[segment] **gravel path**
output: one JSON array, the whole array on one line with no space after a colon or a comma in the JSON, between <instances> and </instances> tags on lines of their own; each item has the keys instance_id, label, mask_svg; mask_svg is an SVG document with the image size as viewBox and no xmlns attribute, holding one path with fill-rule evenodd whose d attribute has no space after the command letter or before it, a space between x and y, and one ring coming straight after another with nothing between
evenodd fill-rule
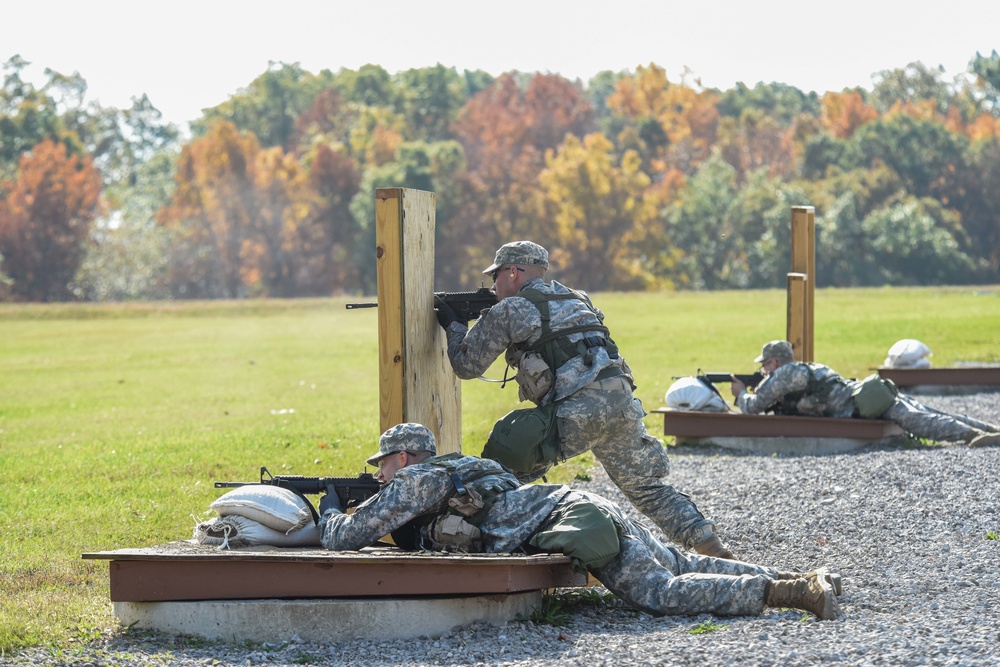
<instances>
[{"instance_id":1,"label":"gravel path","mask_svg":"<svg viewBox=\"0 0 1000 667\"><path fill-rule=\"evenodd\" d=\"M304 643L291 638L287 644L244 646L205 643L164 636L119 636L57 653L38 649L0 659L10 665L348 665L558 665L589 667L604 665L810 665L833 662L849 665L995 665L1000 663L1000 540L986 537L1000 532L1000 449L973 450L959 445L874 448L844 455L771 457L678 447L672 454L672 484L691 495L703 511L717 521L721 534L741 559L767 564L805 568L828 563L844 574L843 618L823 623L794 611L768 610L761 617L651 617L627 607L615 599L574 603L569 623L561 627L519 621L502 627L464 626L443 637L388 642ZM918 398L934 407L1000 423L1000 394ZM630 508L600 469L581 487L608 496Z\"/></svg>"}]
</instances>

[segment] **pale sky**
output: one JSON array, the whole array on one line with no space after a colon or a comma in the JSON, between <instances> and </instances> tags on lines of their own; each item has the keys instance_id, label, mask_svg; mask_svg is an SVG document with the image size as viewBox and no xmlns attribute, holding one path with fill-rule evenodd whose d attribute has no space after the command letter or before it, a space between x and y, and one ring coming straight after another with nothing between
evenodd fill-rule
<instances>
[{"instance_id":1,"label":"pale sky","mask_svg":"<svg viewBox=\"0 0 1000 667\"><path fill-rule=\"evenodd\" d=\"M129 107L131 97L146 93L168 121L182 125L199 117L202 109L220 104L266 70L270 61L297 62L308 71L355 69L370 62L393 72L440 63L459 71L481 69L495 75L512 70L556 73L585 82L601 70L621 71L656 62L676 83L686 67L705 87L730 88L736 83L779 82L819 92L857 86L871 88L873 75L918 61L929 67L944 66L946 81L966 71L977 51L986 56L1000 47L1000 0L953 0L931 3L885 0L809 2L805 0L608 0L504 0L425 0L421 2L338 0L6 0L0 4L0 63L17 54L33 64L28 77L39 85L45 67L67 75L78 71L88 83L88 99L119 108Z\"/></svg>"}]
</instances>

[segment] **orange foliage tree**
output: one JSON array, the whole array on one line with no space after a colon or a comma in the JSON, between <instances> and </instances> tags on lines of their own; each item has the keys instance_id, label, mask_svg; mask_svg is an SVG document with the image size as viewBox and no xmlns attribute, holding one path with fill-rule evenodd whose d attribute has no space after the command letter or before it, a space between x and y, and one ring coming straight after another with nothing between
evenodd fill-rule
<instances>
[{"instance_id":1,"label":"orange foliage tree","mask_svg":"<svg viewBox=\"0 0 1000 667\"><path fill-rule=\"evenodd\" d=\"M851 138L859 127L878 118L879 114L875 108L865 103L860 93L856 91L828 92L820 99L823 110L822 122L833 136L839 139Z\"/></svg>"},{"instance_id":2,"label":"orange foliage tree","mask_svg":"<svg viewBox=\"0 0 1000 667\"><path fill-rule=\"evenodd\" d=\"M67 154L66 146L47 139L20 157L17 178L0 186L0 253L4 259L2 268L11 281L10 292L14 299L29 301L57 301L72 298L70 284L82 260L91 225L100 211L101 176L90 158Z\"/></svg>"},{"instance_id":3,"label":"orange foliage tree","mask_svg":"<svg viewBox=\"0 0 1000 667\"><path fill-rule=\"evenodd\" d=\"M308 282L313 278L303 274L303 267L322 265L329 258L329 240L313 214L319 201L305 170L301 169L297 160L276 147L262 151L253 133L241 134L229 121L214 121L205 136L186 145L180 157L176 177L177 187L170 205L159 211L158 222L176 233L172 283L178 296L236 298L248 295L293 296L305 291L329 293Z\"/></svg>"}]
</instances>

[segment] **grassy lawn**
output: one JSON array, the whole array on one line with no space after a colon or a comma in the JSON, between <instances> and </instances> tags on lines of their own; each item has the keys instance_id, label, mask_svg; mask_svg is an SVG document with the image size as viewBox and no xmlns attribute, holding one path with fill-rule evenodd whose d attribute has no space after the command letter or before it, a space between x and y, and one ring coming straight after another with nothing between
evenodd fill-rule
<instances>
[{"instance_id":1,"label":"grassy lawn","mask_svg":"<svg viewBox=\"0 0 1000 667\"><path fill-rule=\"evenodd\" d=\"M105 305L0 305L0 655L26 646L87 640L113 627L106 561L82 561L82 552L146 546L186 538L218 493L212 480L252 480L260 465L289 474L354 476L378 438L377 320L375 311L346 311L343 299ZM784 337L785 293L776 291L657 294L599 294L594 296L636 376L646 409L660 407L674 376L692 375L698 370L751 372L763 341ZM818 290L816 297L816 357L847 376L863 377L882 361L889 347L900 338L919 338L934 350L933 365L946 367L957 361L1000 362L1000 287L976 288ZM473 381L463 383L465 452L478 454L495 420L516 405L516 387ZM556 469L555 481L569 482L593 462L587 455ZM653 435L663 432L658 417L646 418ZM490 377L503 377L502 363L490 370Z\"/></svg>"}]
</instances>

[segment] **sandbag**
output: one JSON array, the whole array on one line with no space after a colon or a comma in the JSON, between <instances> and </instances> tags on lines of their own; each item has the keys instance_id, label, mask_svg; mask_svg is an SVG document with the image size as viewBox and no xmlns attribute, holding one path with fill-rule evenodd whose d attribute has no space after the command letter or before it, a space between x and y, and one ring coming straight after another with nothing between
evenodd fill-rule
<instances>
[{"instance_id":1,"label":"sandbag","mask_svg":"<svg viewBox=\"0 0 1000 667\"><path fill-rule=\"evenodd\" d=\"M255 521L271 529L287 533L313 522L307 501L289 489L265 484L249 484L234 489L221 496L209 506L221 516L238 515Z\"/></svg>"},{"instance_id":2,"label":"sandbag","mask_svg":"<svg viewBox=\"0 0 1000 667\"><path fill-rule=\"evenodd\" d=\"M234 514L215 518L195 525L194 538L198 543L216 546L224 549L263 545L286 547L320 546L320 533L318 528L313 522L289 532L275 530L244 516Z\"/></svg>"},{"instance_id":3,"label":"sandbag","mask_svg":"<svg viewBox=\"0 0 1000 667\"><path fill-rule=\"evenodd\" d=\"M929 357L933 354L930 348L921 341L914 339L902 339L893 344L888 351L888 355L884 361L883 366L889 368L912 369L929 368L931 364Z\"/></svg>"},{"instance_id":4,"label":"sandbag","mask_svg":"<svg viewBox=\"0 0 1000 667\"><path fill-rule=\"evenodd\" d=\"M724 399L715 391L700 380L694 377L685 377L677 380L669 387L665 395L665 400L668 407L676 410L710 412L728 412L729 408Z\"/></svg>"}]
</instances>

